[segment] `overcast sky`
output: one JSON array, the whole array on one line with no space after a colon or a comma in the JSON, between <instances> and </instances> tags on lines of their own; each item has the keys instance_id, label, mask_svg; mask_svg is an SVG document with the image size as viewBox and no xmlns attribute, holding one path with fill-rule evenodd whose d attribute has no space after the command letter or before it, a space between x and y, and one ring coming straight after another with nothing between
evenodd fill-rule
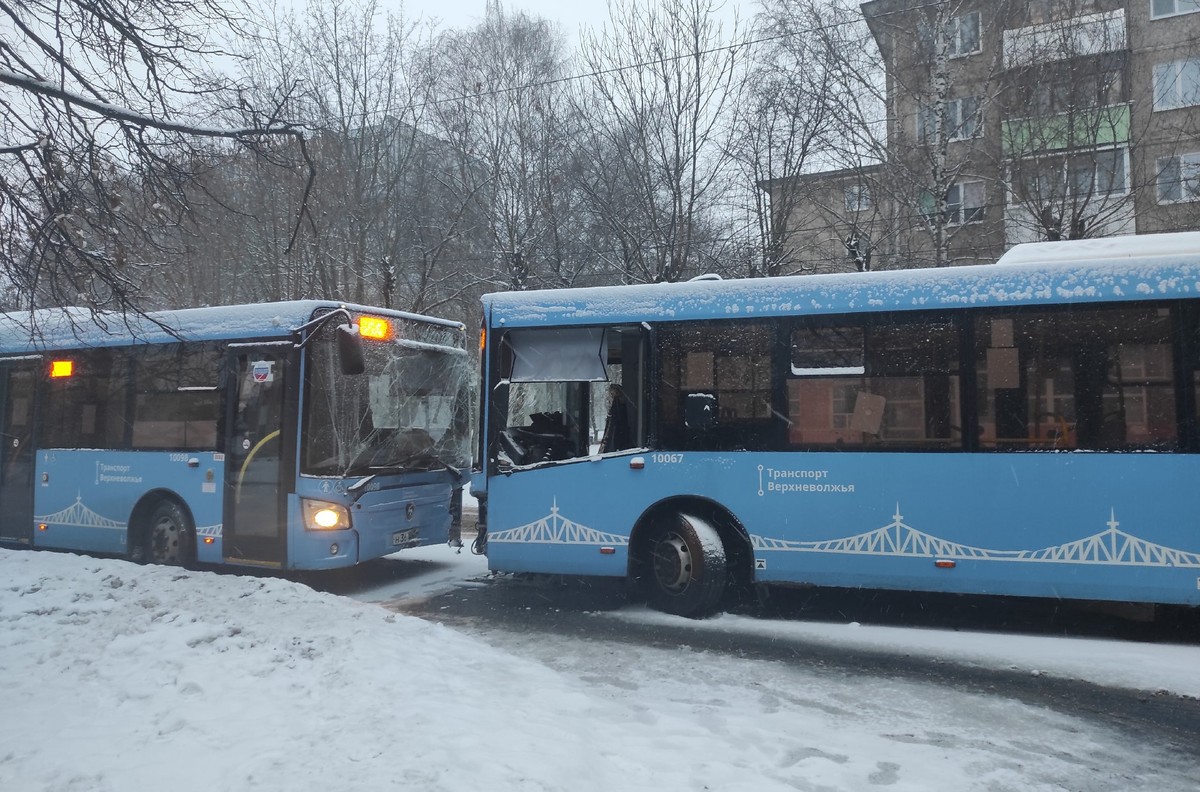
<instances>
[{"instance_id":1,"label":"overcast sky","mask_svg":"<svg viewBox=\"0 0 1200 792\"><path fill-rule=\"evenodd\" d=\"M503 7L508 10L522 10L532 15L540 16L560 23L568 34L575 35L582 25L598 27L603 25L608 15L608 0L501 0ZM381 0L382 8L397 11L403 3L407 16L441 20L447 27L465 27L480 21L484 15L489 0L402 0ZM731 21L735 11L741 19L745 20L752 16L757 7L754 0L725 0L724 16Z\"/></svg>"}]
</instances>

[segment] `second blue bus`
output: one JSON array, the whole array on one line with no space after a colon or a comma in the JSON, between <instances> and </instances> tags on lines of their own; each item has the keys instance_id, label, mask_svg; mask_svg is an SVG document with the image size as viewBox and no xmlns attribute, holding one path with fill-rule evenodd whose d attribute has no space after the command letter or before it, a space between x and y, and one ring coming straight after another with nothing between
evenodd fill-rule
<instances>
[{"instance_id":1,"label":"second blue bus","mask_svg":"<svg viewBox=\"0 0 1200 792\"><path fill-rule=\"evenodd\" d=\"M168 311L135 318L66 309L0 315L0 543L114 554L135 560L169 564L223 564L284 569L327 569L349 566L408 547L446 541L459 524L462 471L469 463L474 365L464 348L461 323L370 307L320 300Z\"/></svg>"},{"instance_id":2,"label":"second blue bus","mask_svg":"<svg viewBox=\"0 0 1200 792\"><path fill-rule=\"evenodd\" d=\"M495 571L626 577L642 586L654 607L689 616L711 612L731 589L774 584L1006 595L1198 606L1200 590L1200 233L1019 247L998 264L940 269L494 294L484 297L484 427L473 489L481 498L481 545Z\"/></svg>"}]
</instances>

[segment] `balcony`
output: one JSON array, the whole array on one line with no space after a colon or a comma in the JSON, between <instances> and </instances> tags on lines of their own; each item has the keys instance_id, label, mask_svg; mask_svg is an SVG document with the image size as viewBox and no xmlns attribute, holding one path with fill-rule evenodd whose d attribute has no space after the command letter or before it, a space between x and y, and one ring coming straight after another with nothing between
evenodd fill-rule
<instances>
[{"instance_id":1,"label":"balcony","mask_svg":"<svg viewBox=\"0 0 1200 792\"><path fill-rule=\"evenodd\" d=\"M1126 27L1124 9L1109 12L1092 14L1003 31L1004 67L1008 70L1127 49Z\"/></svg>"},{"instance_id":2,"label":"balcony","mask_svg":"<svg viewBox=\"0 0 1200 792\"><path fill-rule=\"evenodd\" d=\"M1005 157L1021 157L1034 153L1069 149L1104 147L1128 142L1130 137L1131 117L1131 104L1122 104L1091 108L1082 108L1049 116L1006 120L1002 122L1002 141Z\"/></svg>"}]
</instances>

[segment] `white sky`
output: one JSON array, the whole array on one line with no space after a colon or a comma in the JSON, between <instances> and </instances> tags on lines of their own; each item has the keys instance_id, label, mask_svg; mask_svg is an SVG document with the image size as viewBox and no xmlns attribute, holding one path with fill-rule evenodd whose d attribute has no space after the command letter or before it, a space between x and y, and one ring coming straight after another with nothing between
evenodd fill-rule
<instances>
[{"instance_id":1,"label":"white sky","mask_svg":"<svg viewBox=\"0 0 1200 792\"><path fill-rule=\"evenodd\" d=\"M7 792L125 792L129 790L296 792L415 790L422 792L649 792L814 790L852 792L883 786L892 792L1193 790L1200 784L1200 759L1062 712L943 686L859 675L797 663L758 661L678 647L650 647L489 627L451 628L278 579L182 570L48 552L0 550L0 790ZM745 635L767 631L779 640L893 649L900 663L907 654L1143 689L1200 695L1200 647L840 625L784 624L725 615L693 626ZM379 596L418 597L470 582L485 571L484 560L440 546L400 554L424 569ZM591 618L682 622L637 606Z\"/></svg>"},{"instance_id":2,"label":"white sky","mask_svg":"<svg viewBox=\"0 0 1200 792\"><path fill-rule=\"evenodd\" d=\"M501 0L505 10L523 10L532 15L540 16L560 23L567 34L576 36L581 25L599 28L608 18L608 0ZM407 16L441 20L445 25L453 27L467 27L483 19L488 0L403 0ZM724 17L729 21L735 11L744 22L758 10L755 0L725 0ZM380 0L381 8L396 10L400 7L402 0Z\"/></svg>"}]
</instances>

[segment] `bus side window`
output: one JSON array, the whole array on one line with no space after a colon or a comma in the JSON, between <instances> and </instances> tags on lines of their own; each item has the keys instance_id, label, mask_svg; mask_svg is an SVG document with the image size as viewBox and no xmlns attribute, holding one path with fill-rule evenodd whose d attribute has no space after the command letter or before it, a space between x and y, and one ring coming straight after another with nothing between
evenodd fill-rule
<instances>
[{"instance_id":1,"label":"bus side window","mask_svg":"<svg viewBox=\"0 0 1200 792\"><path fill-rule=\"evenodd\" d=\"M217 381L220 362L220 349L214 344L204 343L139 346L134 356L135 378L132 436L133 447L139 449L175 449L192 450L215 449L217 441L218 396Z\"/></svg>"},{"instance_id":2,"label":"bus side window","mask_svg":"<svg viewBox=\"0 0 1200 792\"><path fill-rule=\"evenodd\" d=\"M579 458L640 447L644 444L644 329L640 327L568 328L510 331L502 341L500 367L503 378L495 387L493 403L506 418L497 434L491 458L508 465L521 466Z\"/></svg>"},{"instance_id":3,"label":"bus side window","mask_svg":"<svg viewBox=\"0 0 1200 792\"><path fill-rule=\"evenodd\" d=\"M51 380L48 396L43 446L59 448L126 448L125 415L127 392L128 355L121 349L94 349L72 353L76 365L74 374L68 378Z\"/></svg>"},{"instance_id":4,"label":"bus side window","mask_svg":"<svg viewBox=\"0 0 1200 792\"><path fill-rule=\"evenodd\" d=\"M1171 314L1167 307L1147 304L1109 308L1012 312L982 316L976 323L976 368L979 375L978 413L982 447L1006 450L1171 450L1178 446L1171 336Z\"/></svg>"},{"instance_id":5,"label":"bus side window","mask_svg":"<svg viewBox=\"0 0 1200 792\"><path fill-rule=\"evenodd\" d=\"M792 330L790 375L787 384L790 443L802 447L950 449L961 447L959 339L953 323L943 316L881 316L869 321L856 317L804 321Z\"/></svg>"},{"instance_id":6,"label":"bus side window","mask_svg":"<svg viewBox=\"0 0 1200 792\"><path fill-rule=\"evenodd\" d=\"M659 440L663 449L728 450L770 448L774 442L774 422L778 419L772 405L771 326L765 323L704 322L660 329L660 379L658 384Z\"/></svg>"}]
</instances>

